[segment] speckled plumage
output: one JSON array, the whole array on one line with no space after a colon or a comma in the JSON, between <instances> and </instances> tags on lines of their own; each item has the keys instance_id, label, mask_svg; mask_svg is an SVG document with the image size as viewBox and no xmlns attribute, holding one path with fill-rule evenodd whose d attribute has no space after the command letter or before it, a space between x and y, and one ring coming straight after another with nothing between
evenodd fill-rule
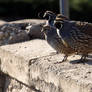
<instances>
[{"instance_id":1,"label":"speckled plumage","mask_svg":"<svg viewBox=\"0 0 92 92\"><path fill-rule=\"evenodd\" d=\"M79 54L82 54L82 56L81 60L84 61L86 58L88 54L88 53L92 53L92 24L87 22L73 21L70 20L62 15L58 14L60 15L57 15L55 21L54 19L54 23L53 25L57 28L59 29L59 34L58 32L59 36L60 42L58 42L57 38L56 40L57 37L53 39L52 37L51 39L51 43L52 41L53 45L55 45L55 48L57 48L61 51L58 52L61 52L65 54L65 55L69 55L70 52L72 54L76 52ZM54 41L55 39L58 43L58 46L57 44L56 46L57 43L54 43ZM50 16L55 16L54 13L51 15L47 14ZM51 28L47 31L53 30L53 28L48 27ZM49 37L47 33L47 38ZM49 26L52 26L49 24L48 22ZM58 33L53 32L56 34ZM51 35L50 35L51 37L53 36ZM59 43L63 43L61 44L59 44ZM46 16L46 13L45 14Z\"/></svg>"},{"instance_id":2,"label":"speckled plumage","mask_svg":"<svg viewBox=\"0 0 92 92\"><path fill-rule=\"evenodd\" d=\"M54 25L58 25L58 23L62 25L62 26L63 27L59 26L60 34L66 43L70 45L69 46L73 48L78 54L82 54L82 56L81 60L83 61L88 55L88 53L92 53L92 23L84 22L76 21L72 21L68 19L62 19L62 14L61 16L61 20L60 18L60 14L58 17L57 15L55 22L56 24Z\"/></svg>"},{"instance_id":3,"label":"speckled plumage","mask_svg":"<svg viewBox=\"0 0 92 92\"><path fill-rule=\"evenodd\" d=\"M42 31L43 29L43 31L45 35L45 39L47 40L48 44L50 44L58 53L62 53L65 54L65 58L62 60L64 61L68 58L66 57L72 54L76 52L70 47L68 46L67 48L67 43L64 43L62 38L58 35L57 31L58 31L56 27L47 25L44 25Z\"/></svg>"}]
</instances>

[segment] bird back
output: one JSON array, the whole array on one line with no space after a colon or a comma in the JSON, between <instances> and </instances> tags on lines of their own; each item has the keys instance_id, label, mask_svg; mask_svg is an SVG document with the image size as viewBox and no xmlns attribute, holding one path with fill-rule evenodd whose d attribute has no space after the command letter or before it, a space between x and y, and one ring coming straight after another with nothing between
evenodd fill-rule
<instances>
[{"instance_id":1,"label":"bird back","mask_svg":"<svg viewBox=\"0 0 92 92\"><path fill-rule=\"evenodd\" d=\"M92 36L92 23L84 22L76 21L76 24L75 25L79 30L87 35Z\"/></svg>"}]
</instances>

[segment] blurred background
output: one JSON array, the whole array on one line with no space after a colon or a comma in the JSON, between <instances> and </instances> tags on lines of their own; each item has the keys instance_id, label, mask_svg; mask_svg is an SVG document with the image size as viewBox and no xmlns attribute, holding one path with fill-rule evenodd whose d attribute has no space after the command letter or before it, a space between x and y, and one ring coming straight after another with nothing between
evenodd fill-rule
<instances>
[{"instance_id":1,"label":"blurred background","mask_svg":"<svg viewBox=\"0 0 92 92\"><path fill-rule=\"evenodd\" d=\"M27 18L31 19L34 18L38 19L39 18L38 15L39 12L44 13L46 10L50 10L56 13L59 13L60 11L59 4L59 0L0 0L0 19L2 19L8 21L12 21L20 19L29 19ZM69 15L70 19L75 20L85 21L92 22L92 0L69 0Z\"/></svg>"}]
</instances>

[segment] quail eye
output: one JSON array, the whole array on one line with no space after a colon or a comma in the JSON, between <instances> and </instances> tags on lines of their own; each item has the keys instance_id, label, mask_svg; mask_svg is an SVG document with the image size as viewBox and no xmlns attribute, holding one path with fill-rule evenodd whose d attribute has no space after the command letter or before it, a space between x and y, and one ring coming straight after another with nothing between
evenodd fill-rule
<instances>
[{"instance_id":1,"label":"quail eye","mask_svg":"<svg viewBox=\"0 0 92 92\"><path fill-rule=\"evenodd\" d=\"M56 28L60 29L62 27L62 23L60 22L55 22L55 24Z\"/></svg>"}]
</instances>

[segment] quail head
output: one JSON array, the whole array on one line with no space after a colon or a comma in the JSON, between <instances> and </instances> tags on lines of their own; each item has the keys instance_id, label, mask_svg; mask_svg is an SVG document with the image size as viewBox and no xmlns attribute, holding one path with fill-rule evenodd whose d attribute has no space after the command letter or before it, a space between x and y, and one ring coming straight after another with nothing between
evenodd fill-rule
<instances>
[{"instance_id":1,"label":"quail head","mask_svg":"<svg viewBox=\"0 0 92 92\"><path fill-rule=\"evenodd\" d=\"M47 25L49 22L49 25L53 26L54 22L54 21L56 18L55 12L54 14L52 11L46 11L43 16L43 18L47 19L48 20L47 23L48 21Z\"/></svg>"},{"instance_id":2,"label":"quail head","mask_svg":"<svg viewBox=\"0 0 92 92\"><path fill-rule=\"evenodd\" d=\"M55 21L54 19L54 24L56 27L56 28L60 29L61 27L61 25L64 21L69 20L71 20L65 16L61 14L57 14Z\"/></svg>"}]
</instances>

